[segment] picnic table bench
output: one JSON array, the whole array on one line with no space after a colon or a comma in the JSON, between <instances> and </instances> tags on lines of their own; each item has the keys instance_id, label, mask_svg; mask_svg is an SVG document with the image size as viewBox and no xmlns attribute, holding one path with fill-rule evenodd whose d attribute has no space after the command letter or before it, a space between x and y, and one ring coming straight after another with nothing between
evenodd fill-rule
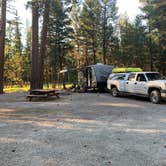
<instances>
[{"instance_id":1,"label":"picnic table bench","mask_svg":"<svg viewBox=\"0 0 166 166\"><path fill-rule=\"evenodd\" d=\"M33 89L35 90L31 90L29 95L27 95L27 100L28 98L30 102L33 98L38 98L39 99L44 98L48 98L52 96L57 96L55 97L59 98L59 94L56 90L52 89L51 90L43 89Z\"/></svg>"}]
</instances>

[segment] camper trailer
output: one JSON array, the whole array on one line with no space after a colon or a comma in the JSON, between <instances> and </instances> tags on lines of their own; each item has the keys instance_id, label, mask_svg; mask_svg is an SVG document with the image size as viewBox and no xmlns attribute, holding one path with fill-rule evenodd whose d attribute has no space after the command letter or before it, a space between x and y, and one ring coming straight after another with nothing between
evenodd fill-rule
<instances>
[{"instance_id":1,"label":"camper trailer","mask_svg":"<svg viewBox=\"0 0 166 166\"><path fill-rule=\"evenodd\" d=\"M90 89L102 91L106 89L107 85L107 80L110 74L111 74L114 67L112 65L94 64L96 65L91 65L83 67L80 69L74 69L64 70L60 71L60 74L63 75L62 78L64 86L66 84L77 85L78 87L82 87L84 91L88 91Z\"/></svg>"},{"instance_id":2,"label":"camper trailer","mask_svg":"<svg viewBox=\"0 0 166 166\"><path fill-rule=\"evenodd\" d=\"M114 67L111 65L96 64L94 65L87 66L83 69L82 73L83 71L83 78L84 76L82 84L81 83L81 81L79 81L83 88L85 91L89 89L93 89L92 88L97 90L102 91L106 90L107 84L107 80L110 74L111 74ZM79 80L79 77L78 78Z\"/></svg>"}]
</instances>

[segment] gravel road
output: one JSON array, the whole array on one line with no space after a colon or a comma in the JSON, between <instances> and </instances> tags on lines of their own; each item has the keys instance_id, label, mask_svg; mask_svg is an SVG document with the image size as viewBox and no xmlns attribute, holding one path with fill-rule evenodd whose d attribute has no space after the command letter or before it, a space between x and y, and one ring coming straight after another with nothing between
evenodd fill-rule
<instances>
[{"instance_id":1,"label":"gravel road","mask_svg":"<svg viewBox=\"0 0 166 166\"><path fill-rule=\"evenodd\" d=\"M151 103L146 99L126 97L114 98L107 94L84 93L80 94L74 93L71 95L62 96L61 98L47 101L33 102L27 102L25 99L25 93L16 93L12 94L0 95L0 166L166 166L166 103L155 105Z\"/></svg>"}]
</instances>

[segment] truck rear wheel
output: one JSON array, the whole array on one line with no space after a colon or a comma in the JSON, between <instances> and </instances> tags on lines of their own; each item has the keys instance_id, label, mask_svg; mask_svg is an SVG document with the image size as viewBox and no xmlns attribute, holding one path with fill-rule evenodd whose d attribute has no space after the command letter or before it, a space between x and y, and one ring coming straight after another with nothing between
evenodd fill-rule
<instances>
[{"instance_id":1,"label":"truck rear wheel","mask_svg":"<svg viewBox=\"0 0 166 166\"><path fill-rule=\"evenodd\" d=\"M111 95L114 97L118 97L119 96L119 92L117 88L115 87L114 86L111 90Z\"/></svg>"},{"instance_id":2,"label":"truck rear wheel","mask_svg":"<svg viewBox=\"0 0 166 166\"><path fill-rule=\"evenodd\" d=\"M158 104L159 103L161 99L161 95L159 91L160 90L152 90L150 93L150 101L155 104Z\"/></svg>"}]
</instances>

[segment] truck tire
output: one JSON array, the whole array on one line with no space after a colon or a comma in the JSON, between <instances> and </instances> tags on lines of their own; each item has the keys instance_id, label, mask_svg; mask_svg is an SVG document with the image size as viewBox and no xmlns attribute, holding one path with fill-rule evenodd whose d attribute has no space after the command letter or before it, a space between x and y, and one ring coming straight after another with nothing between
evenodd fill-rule
<instances>
[{"instance_id":1,"label":"truck tire","mask_svg":"<svg viewBox=\"0 0 166 166\"><path fill-rule=\"evenodd\" d=\"M150 93L150 101L155 104L156 104L160 103L161 97L160 91L158 90L152 90Z\"/></svg>"},{"instance_id":2,"label":"truck tire","mask_svg":"<svg viewBox=\"0 0 166 166\"><path fill-rule=\"evenodd\" d=\"M117 88L115 87L114 86L111 90L111 95L114 97L118 97L119 96L119 92Z\"/></svg>"}]
</instances>

